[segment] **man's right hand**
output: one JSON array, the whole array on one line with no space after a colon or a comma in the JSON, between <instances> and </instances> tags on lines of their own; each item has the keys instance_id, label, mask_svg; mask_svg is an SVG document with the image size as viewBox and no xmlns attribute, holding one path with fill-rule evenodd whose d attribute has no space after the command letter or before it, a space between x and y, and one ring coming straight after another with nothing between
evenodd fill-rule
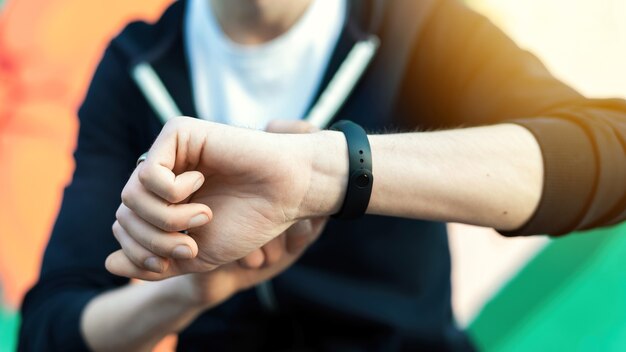
<instances>
[{"instance_id":1,"label":"man's right hand","mask_svg":"<svg viewBox=\"0 0 626 352\"><path fill-rule=\"evenodd\" d=\"M252 267L233 262L221 266L211 272L187 274L170 280L175 280L185 287L180 293L187 295L187 302L204 309L210 308L228 299L236 293L250 288L264 281L271 279L291 266L318 237L324 228L326 221L322 218L301 220L264 246L263 252L265 256L263 265Z\"/></svg>"},{"instance_id":2,"label":"man's right hand","mask_svg":"<svg viewBox=\"0 0 626 352\"><path fill-rule=\"evenodd\" d=\"M107 260L107 268L115 274L147 280L157 280L176 275L209 271L221 265L241 259L278 236L299 220L318 215L327 215L337 210L343 198L347 168L347 153L343 136L333 131L305 135L275 134L230 127L190 118L177 118L167 124L150 150L147 160L138 166L122 193L123 203L118 211L114 231L124 250L111 254ZM320 151L326 155L346 155L325 160L315 160ZM189 231L188 236L179 231Z\"/></svg>"}]
</instances>

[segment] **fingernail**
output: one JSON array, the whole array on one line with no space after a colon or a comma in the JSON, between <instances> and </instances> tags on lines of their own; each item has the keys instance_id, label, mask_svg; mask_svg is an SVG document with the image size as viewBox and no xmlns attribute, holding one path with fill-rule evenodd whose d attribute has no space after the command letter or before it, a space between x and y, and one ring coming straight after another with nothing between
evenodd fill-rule
<instances>
[{"instance_id":1,"label":"fingernail","mask_svg":"<svg viewBox=\"0 0 626 352\"><path fill-rule=\"evenodd\" d=\"M147 270L157 273L161 273L163 270L163 266L160 259L159 259L155 257L149 257L144 261L144 265Z\"/></svg>"},{"instance_id":2,"label":"fingernail","mask_svg":"<svg viewBox=\"0 0 626 352\"><path fill-rule=\"evenodd\" d=\"M203 180L201 177L195 184L193 188L193 189L192 193L197 191L202 185L203 184Z\"/></svg>"},{"instance_id":3,"label":"fingernail","mask_svg":"<svg viewBox=\"0 0 626 352\"><path fill-rule=\"evenodd\" d=\"M190 219L188 227L191 228L193 228L201 226L208 222L208 216L205 214L199 214Z\"/></svg>"},{"instance_id":4,"label":"fingernail","mask_svg":"<svg viewBox=\"0 0 626 352\"><path fill-rule=\"evenodd\" d=\"M180 245L176 247L175 247L172 253L173 258L178 259L190 259L194 256L191 250L188 246Z\"/></svg>"}]
</instances>

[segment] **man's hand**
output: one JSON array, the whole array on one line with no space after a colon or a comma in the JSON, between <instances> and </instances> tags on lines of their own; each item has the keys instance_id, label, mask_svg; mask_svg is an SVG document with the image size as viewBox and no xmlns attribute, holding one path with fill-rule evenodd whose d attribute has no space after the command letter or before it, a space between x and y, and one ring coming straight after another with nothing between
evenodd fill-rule
<instances>
[{"instance_id":1,"label":"man's hand","mask_svg":"<svg viewBox=\"0 0 626 352\"><path fill-rule=\"evenodd\" d=\"M180 280L189 288L189 302L204 308L210 308L226 300L236 293L250 288L279 274L294 263L306 249L312 243L319 237L326 223L324 218L304 220L297 222L286 231L265 245L263 250L265 255L264 261L262 266L254 268L247 267L235 262L224 265L210 272L189 274L181 276Z\"/></svg>"},{"instance_id":2,"label":"man's hand","mask_svg":"<svg viewBox=\"0 0 626 352\"><path fill-rule=\"evenodd\" d=\"M254 268L260 268L265 265L274 263L280 258L284 251L281 247L276 245L277 241L271 241L271 242L252 252L238 262L245 268L253 269ZM297 134L318 132L320 129L303 120L273 120L267 126L266 131L273 133L290 133ZM287 232L307 233L305 231L315 231L317 227L324 227L327 221L326 217L321 218L302 220L292 226ZM301 241L307 236L290 236L285 236L286 246L286 250L291 253L301 246Z\"/></svg>"},{"instance_id":3,"label":"man's hand","mask_svg":"<svg viewBox=\"0 0 626 352\"><path fill-rule=\"evenodd\" d=\"M158 280L175 275L206 272L249 255L278 236L307 214L326 214L316 209L327 208L331 213L340 203L342 184L335 185L338 195L335 204L315 204L316 211L311 211L311 192L317 189L310 184L314 173L324 176L314 166L313 154L318 140L324 136L308 139L291 135L267 133L230 127L189 118L179 118L167 124L153 146L146 161L135 170L122 194L123 203L118 211L113 231L124 250L112 254L107 260L107 268L115 274L147 280ZM189 231L187 236L179 231ZM257 267L258 263L247 266Z\"/></svg>"},{"instance_id":4,"label":"man's hand","mask_svg":"<svg viewBox=\"0 0 626 352\"><path fill-rule=\"evenodd\" d=\"M266 245L281 251L283 255L273 262L269 258L261 269L246 269L235 263L226 264L210 272L177 276L165 280L125 286L102 294L91 300L84 310L81 319L81 330L89 346L95 350L121 350L144 351L152 350L155 343L167 334L176 333L184 329L206 310L218 305L239 291L244 290L276 275L291 265L317 237L321 233L324 221L318 220L305 220L297 223ZM115 259L121 265L134 266L124 254ZM288 248L288 242L293 246Z\"/></svg>"}]
</instances>

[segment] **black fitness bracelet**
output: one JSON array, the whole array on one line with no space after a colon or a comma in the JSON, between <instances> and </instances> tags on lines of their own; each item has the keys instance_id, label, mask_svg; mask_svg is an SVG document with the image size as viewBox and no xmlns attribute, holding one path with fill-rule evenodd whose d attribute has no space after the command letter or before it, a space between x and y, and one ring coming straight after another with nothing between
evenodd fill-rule
<instances>
[{"instance_id":1,"label":"black fitness bracelet","mask_svg":"<svg viewBox=\"0 0 626 352\"><path fill-rule=\"evenodd\" d=\"M371 149L367 135L363 128L356 123L346 120L341 120L332 125L330 129L342 132L346 139L348 148L349 160L349 164L348 183L345 198L342 206L339 212L333 215L334 218L345 220L358 218L365 214L368 206L372 190L373 182Z\"/></svg>"}]
</instances>

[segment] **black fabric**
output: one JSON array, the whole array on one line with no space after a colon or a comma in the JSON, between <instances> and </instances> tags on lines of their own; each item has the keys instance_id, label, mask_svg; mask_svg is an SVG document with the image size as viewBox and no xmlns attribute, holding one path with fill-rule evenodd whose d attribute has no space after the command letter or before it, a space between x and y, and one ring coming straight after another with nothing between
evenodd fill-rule
<instances>
[{"instance_id":1,"label":"black fabric","mask_svg":"<svg viewBox=\"0 0 626 352\"><path fill-rule=\"evenodd\" d=\"M536 214L524 227L507 235L547 233L560 234L572 230L606 225L623 220L626 215L626 106L622 100L588 100L552 77L536 58L521 50L487 20L453 0L436 0L424 20L403 60L396 61L390 25L396 19L383 8L366 4L402 4L402 0L355 2L348 22L362 29L383 18L378 34L383 40L378 55L336 118L353 120L370 131L432 129L511 122L527 127L538 139L544 156L546 176L543 198ZM450 300L450 259L445 225L441 223L370 216L351 222L331 221L323 235L294 266L273 280L278 302L278 313L270 314L261 309L253 291L244 292L204 314L180 334L179 351L282 350L290 349L326 351L472 350L467 338L455 327ZM157 24L135 23L128 26L106 51L79 112L80 129L73 182L64 192L63 204L44 257L40 279L23 301L19 350L24 351L78 351L87 349L79 331L80 315L86 303L98 294L123 286L128 281L107 273L103 266L105 257L119 246L110 232L122 187L133 170L136 158L149 147L162 125L129 76L130 66L144 59L152 63L184 114L195 115L181 32L185 0L174 3ZM326 84L357 37L352 25L346 25L325 75ZM379 81L386 70L400 69L399 82ZM378 92L389 89L397 92L388 105ZM394 62L405 62L406 67L392 68Z\"/></svg>"},{"instance_id":2,"label":"black fabric","mask_svg":"<svg viewBox=\"0 0 626 352\"><path fill-rule=\"evenodd\" d=\"M440 0L435 5L417 40L394 116L421 129L454 128L507 122L522 125L538 139L544 161L544 186L540 205L531 220L519 229L500 233L509 236L545 234L562 235L575 231L618 223L626 218L626 142L626 102L618 99L591 100L586 98L553 77L541 62L533 55L519 48L487 19L472 12L458 1Z\"/></svg>"}]
</instances>

